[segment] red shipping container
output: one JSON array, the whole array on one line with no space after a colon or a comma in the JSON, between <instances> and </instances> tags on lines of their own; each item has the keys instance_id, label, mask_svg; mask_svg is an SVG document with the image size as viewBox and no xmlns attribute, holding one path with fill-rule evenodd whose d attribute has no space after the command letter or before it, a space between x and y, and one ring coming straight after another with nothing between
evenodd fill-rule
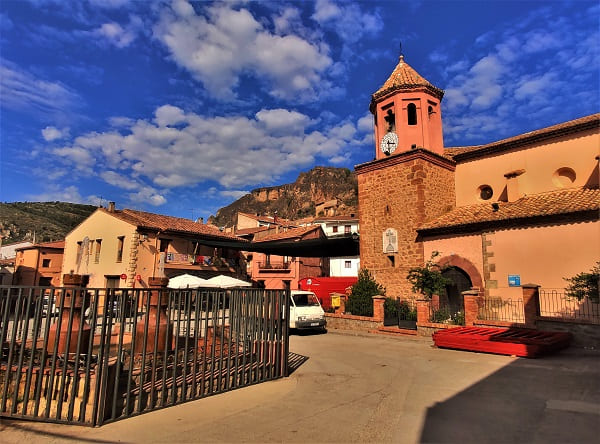
<instances>
[{"instance_id":1,"label":"red shipping container","mask_svg":"<svg viewBox=\"0 0 600 444\"><path fill-rule=\"evenodd\" d=\"M318 298L324 310L328 312L331 308L331 294L336 293L345 294L347 288L352 286L357 282L358 278L356 277L308 277L300 280L298 285L300 290L312 291Z\"/></svg>"}]
</instances>

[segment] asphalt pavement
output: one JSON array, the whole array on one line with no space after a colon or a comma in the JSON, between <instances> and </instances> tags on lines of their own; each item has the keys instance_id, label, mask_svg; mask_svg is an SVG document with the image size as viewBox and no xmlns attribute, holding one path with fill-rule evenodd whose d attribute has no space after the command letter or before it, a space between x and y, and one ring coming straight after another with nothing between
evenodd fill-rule
<instances>
[{"instance_id":1,"label":"asphalt pavement","mask_svg":"<svg viewBox=\"0 0 600 444\"><path fill-rule=\"evenodd\" d=\"M202 442L207 443L289 443L416 443L420 442L453 443L596 443L600 434L600 352L593 350L570 348L555 355L538 359L528 359L433 348L429 338L352 335L331 331L325 334L291 335L290 348L294 371L289 377L233 391L94 428L3 419L0 424L0 442L5 443L113 442L138 443Z\"/></svg>"}]
</instances>

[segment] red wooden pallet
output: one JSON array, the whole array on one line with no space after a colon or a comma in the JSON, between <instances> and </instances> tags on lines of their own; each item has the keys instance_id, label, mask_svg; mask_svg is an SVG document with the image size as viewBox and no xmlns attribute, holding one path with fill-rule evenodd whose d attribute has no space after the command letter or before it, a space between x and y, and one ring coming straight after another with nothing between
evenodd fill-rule
<instances>
[{"instance_id":1,"label":"red wooden pallet","mask_svg":"<svg viewBox=\"0 0 600 444\"><path fill-rule=\"evenodd\" d=\"M437 331L432 335L436 347L473 351L533 358L558 351L569 346L572 336L570 332L551 332L528 329L510 328L461 327Z\"/></svg>"}]
</instances>

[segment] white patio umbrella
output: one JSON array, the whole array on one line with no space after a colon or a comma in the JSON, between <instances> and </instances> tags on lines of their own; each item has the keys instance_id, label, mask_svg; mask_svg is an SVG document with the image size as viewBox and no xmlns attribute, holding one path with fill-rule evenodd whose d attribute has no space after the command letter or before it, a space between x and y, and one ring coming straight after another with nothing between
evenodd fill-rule
<instances>
[{"instance_id":1,"label":"white patio umbrella","mask_svg":"<svg viewBox=\"0 0 600 444\"><path fill-rule=\"evenodd\" d=\"M168 287L173 289L190 288L204 287L207 281L207 280L201 278L193 275L187 274L183 274L169 279Z\"/></svg>"},{"instance_id":2,"label":"white patio umbrella","mask_svg":"<svg viewBox=\"0 0 600 444\"><path fill-rule=\"evenodd\" d=\"M222 275L218 275L207 280L203 286L210 287L220 288L241 287L248 287L252 286L252 283L237 279L230 276Z\"/></svg>"}]
</instances>

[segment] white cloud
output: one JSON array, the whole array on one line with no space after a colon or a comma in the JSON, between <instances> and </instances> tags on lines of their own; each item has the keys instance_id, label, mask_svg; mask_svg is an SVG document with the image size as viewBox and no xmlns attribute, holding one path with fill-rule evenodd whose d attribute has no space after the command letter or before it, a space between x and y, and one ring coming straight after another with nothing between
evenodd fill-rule
<instances>
[{"instance_id":1,"label":"white cloud","mask_svg":"<svg viewBox=\"0 0 600 444\"><path fill-rule=\"evenodd\" d=\"M451 76L446 89L444 104L449 113L444 116L444 135L448 142L466 144L475 139L484 144L487 135L504 133L508 137L539 126L540 122L557 123L564 118L573 118L570 114L561 114L563 109L572 109L566 102L581 100L582 93L591 82L597 82L598 64L600 57L600 29L585 22L597 21L598 7L594 5L587 10L583 9L577 14L561 16L559 8L540 8L508 26L503 26L488 32L477 40L480 44L496 42L487 53L481 56L481 48L477 49L478 58L473 58L466 54L457 60L456 67L447 67L444 72ZM462 115L468 115L471 120L465 120Z\"/></svg>"},{"instance_id":2,"label":"white cloud","mask_svg":"<svg viewBox=\"0 0 600 444\"><path fill-rule=\"evenodd\" d=\"M69 129L67 128L59 129L53 126L48 126L42 130L42 135L44 139L49 142L56 140L67 138L69 137Z\"/></svg>"},{"instance_id":3,"label":"white cloud","mask_svg":"<svg viewBox=\"0 0 600 444\"><path fill-rule=\"evenodd\" d=\"M373 115L369 112L362 117L358 120L357 125L358 130L364 132L369 133L373 131L374 129L374 124Z\"/></svg>"},{"instance_id":4,"label":"white cloud","mask_svg":"<svg viewBox=\"0 0 600 444\"><path fill-rule=\"evenodd\" d=\"M52 184L48 184L44 193L34 195L30 195L26 198L29 200L42 202L57 201L86 204L97 204L97 197L93 196L82 197L76 186L70 186L63 188L57 185Z\"/></svg>"},{"instance_id":5,"label":"white cloud","mask_svg":"<svg viewBox=\"0 0 600 444\"><path fill-rule=\"evenodd\" d=\"M103 37L109 42L115 46L119 48L123 48L129 46L134 40L136 36L133 32L124 29L117 23L111 22L113 23L105 23L100 26L95 32L96 35Z\"/></svg>"},{"instance_id":6,"label":"white cloud","mask_svg":"<svg viewBox=\"0 0 600 444\"><path fill-rule=\"evenodd\" d=\"M344 43L349 44L356 43L364 37L370 35L377 35L383 28L383 22L382 18L378 12L367 12L361 9L359 5L355 3L335 3L329 0L318 0L315 4L315 11L312 18L322 26L334 30Z\"/></svg>"},{"instance_id":7,"label":"white cloud","mask_svg":"<svg viewBox=\"0 0 600 444\"><path fill-rule=\"evenodd\" d=\"M174 61L203 83L208 93L222 100L230 100L235 97L235 90L242 75L249 75L262 82L272 96L285 99L308 101L314 98L323 87L322 82L326 69L333 63L328 54L328 47L322 43L312 42L292 34L278 35L271 32L245 9L233 9L232 4L216 3L206 7L203 15L197 15L186 1L176 1L171 8L165 8L162 12L160 21L154 28L154 36L168 48ZM282 31L285 26L280 21L278 29Z\"/></svg>"},{"instance_id":8,"label":"white cloud","mask_svg":"<svg viewBox=\"0 0 600 444\"><path fill-rule=\"evenodd\" d=\"M240 190L225 190L218 193L222 196L225 197L229 197L236 200L250 193L248 191Z\"/></svg>"},{"instance_id":9,"label":"white cloud","mask_svg":"<svg viewBox=\"0 0 600 444\"><path fill-rule=\"evenodd\" d=\"M39 78L9 62L4 61L0 68L0 90L2 98L0 106L16 110L24 110L47 115L63 115L80 106L82 100L80 96L68 87L59 82L53 82Z\"/></svg>"},{"instance_id":10,"label":"white cloud","mask_svg":"<svg viewBox=\"0 0 600 444\"><path fill-rule=\"evenodd\" d=\"M209 117L188 113L170 104L156 109L154 120L139 120L121 133L109 131L103 133L93 132L75 138L72 144L52 151L62 159L72 162L76 167L106 171L100 175L107 182L127 190L139 190L132 195L138 200L143 198L159 202L166 192L156 190L196 185L208 181L215 181L227 189L272 182L287 172L312 165L319 159L340 159L348 154L348 148L362 144L363 130L358 130L352 122L343 122L320 131L310 130L311 119L302 113L282 109L260 110L253 119L242 116ZM168 126L175 123L176 127Z\"/></svg>"}]
</instances>

